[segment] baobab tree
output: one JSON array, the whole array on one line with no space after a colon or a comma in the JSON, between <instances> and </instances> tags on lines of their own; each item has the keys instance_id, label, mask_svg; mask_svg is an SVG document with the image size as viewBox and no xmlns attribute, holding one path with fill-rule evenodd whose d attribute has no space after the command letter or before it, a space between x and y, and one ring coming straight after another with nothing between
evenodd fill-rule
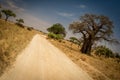
<instances>
[{"instance_id":1,"label":"baobab tree","mask_svg":"<svg viewBox=\"0 0 120 80\"><path fill-rule=\"evenodd\" d=\"M102 15L86 14L82 16L81 16L79 20L80 21L76 21L69 25L69 29L73 31L73 33L79 33L83 36L81 37L83 40L83 42L81 50L82 53L90 54L92 46L96 41L102 40L111 41L115 41L114 38L113 40L111 35L113 34L113 22L107 17L103 15Z\"/></svg>"},{"instance_id":2,"label":"baobab tree","mask_svg":"<svg viewBox=\"0 0 120 80\"><path fill-rule=\"evenodd\" d=\"M7 10L2 10L2 13L6 14L4 15L6 16L5 21L7 21L9 17L16 17L16 14L12 12L14 11L9 10L5 9Z\"/></svg>"}]
</instances>

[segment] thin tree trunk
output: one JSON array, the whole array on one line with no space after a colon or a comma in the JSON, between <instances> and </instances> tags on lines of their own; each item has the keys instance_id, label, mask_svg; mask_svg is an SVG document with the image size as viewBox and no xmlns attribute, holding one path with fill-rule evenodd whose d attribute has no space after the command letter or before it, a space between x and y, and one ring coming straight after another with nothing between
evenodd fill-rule
<instances>
[{"instance_id":1,"label":"thin tree trunk","mask_svg":"<svg viewBox=\"0 0 120 80\"><path fill-rule=\"evenodd\" d=\"M7 21L9 16L6 16L5 21Z\"/></svg>"}]
</instances>

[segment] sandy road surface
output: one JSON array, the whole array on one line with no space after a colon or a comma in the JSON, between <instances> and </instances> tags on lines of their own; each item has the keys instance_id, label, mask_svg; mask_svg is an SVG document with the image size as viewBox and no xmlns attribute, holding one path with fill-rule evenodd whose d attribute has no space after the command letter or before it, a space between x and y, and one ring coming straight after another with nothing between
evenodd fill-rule
<instances>
[{"instance_id":1,"label":"sandy road surface","mask_svg":"<svg viewBox=\"0 0 120 80\"><path fill-rule=\"evenodd\" d=\"M91 77L89 77L87 73L86 73L80 68L75 64L62 52L54 46L42 36L36 34L26 49L18 56L13 68L12 68L7 72L1 76L0 80L92 80Z\"/></svg>"}]
</instances>

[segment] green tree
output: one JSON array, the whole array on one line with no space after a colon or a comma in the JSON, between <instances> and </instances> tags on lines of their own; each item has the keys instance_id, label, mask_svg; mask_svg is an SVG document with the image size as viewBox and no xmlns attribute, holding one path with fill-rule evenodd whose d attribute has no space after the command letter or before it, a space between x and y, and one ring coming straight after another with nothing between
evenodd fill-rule
<instances>
[{"instance_id":1,"label":"green tree","mask_svg":"<svg viewBox=\"0 0 120 80\"><path fill-rule=\"evenodd\" d=\"M24 20L20 18L21 19L16 19L17 23L21 24L24 23Z\"/></svg>"},{"instance_id":2,"label":"green tree","mask_svg":"<svg viewBox=\"0 0 120 80\"><path fill-rule=\"evenodd\" d=\"M14 11L9 10L5 9L7 10L2 10L2 13L6 14L4 15L6 16L5 21L7 21L9 17L16 17L16 14L12 12Z\"/></svg>"},{"instance_id":3,"label":"green tree","mask_svg":"<svg viewBox=\"0 0 120 80\"><path fill-rule=\"evenodd\" d=\"M95 42L101 40L112 41L112 42L117 40L113 39L112 39L111 35L113 32L113 24L111 20L107 17L102 15L86 14L82 16L81 16L79 21L76 21L71 24L70 23L69 29L74 31L72 32L75 33L81 33L79 34L83 37L81 37L83 40L83 42L81 50L82 53L90 54L92 46Z\"/></svg>"},{"instance_id":4,"label":"green tree","mask_svg":"<svg viewBox=\"0 0 120 80\"><path fill-rule=\"evenodd\" d=\"M66 36L66 32L64 27L59 23L55 23L57 24L53 24L50 28L47 29L48 32L51 32L55 34L61 34L64 38Z\"/></svg>"},{"instance_id":5,"label":"green tree","mask_svg":"<svg viewBox=\"0 0 120 80\"><path fill-rule=\"evenodd\" d=\"M112 57L114 57L114 55L112 51L113 50L111 50L108 48L104 46L98 46L95 51L95 54L99 56Z\"/></svg>"},{"instance_id":6,"label":"green tree","mask_svg":"<svg viewBox=\"0 0 120 80\"><path fill-rule=\"evenodd\" d=\"M79 45L77 46L79 47L81 43L81 41L75 37L71 37L69 38L71 42L72 42L71 44L71 46L73 42L74 43Z\"/></svg>"},{"instance_id":7,"label":"green tree","mask_svg":"<svg viewBox=\"0 0 120 80\"><path fill-rule=\"evenodd\" d=\"M76 40L79 40L75 37L71 37L69 38L71 42L75 43Z\"/></svg>"},{"instance_id":8,"label":"green tree","mask_svg":"<svg viewBox=\"0 0 120 80\"><path fill-rule=\"evenodd\" d=\"M16 19L17 22L15 23L18 25L23 28L24 28L24 24L23 26L24 20L20 18L21 19Z\"/></svg>"},{"instance_id":9,"label":"green tree","mask_svg":"<svg viewBox=\"0 0 120 80\"><path fill-rule=\"evenodd\" d=\"M63 36L60 34L55 34L50 32L48 35L49 38L57 39L58 40L63 39Z\"/></svg>"}]
</instances>

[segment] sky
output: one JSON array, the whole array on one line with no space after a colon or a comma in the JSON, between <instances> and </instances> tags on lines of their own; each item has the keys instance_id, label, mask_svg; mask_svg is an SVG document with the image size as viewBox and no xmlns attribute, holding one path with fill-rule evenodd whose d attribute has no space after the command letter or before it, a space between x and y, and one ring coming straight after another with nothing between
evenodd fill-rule
<instances>
[{"instance_id":1,"label":"sky","mask_svg":"<svg viewBox=\"0 0 120 80\"><path fill-rule=\"evenodd\" d=\"M17 14L17 18L23 18L25 23L24 24L46 32L46 29L56 23L60 23L66 28L67 34L67 38L74 35L68 30L68 28L70 23L79 19L80 17L81 16L87 13L100 15L104 15L107 16L113 21L114 25L114 37L120 41L120 25L119 27L120 19L120 9L119 11L120 5L120 0L0 0L0 4L1 4L3 8L7 9L11 9L12 10ZM119 49L116 50L118 50L120 51Z\"/></svg>"}]
</instances>

